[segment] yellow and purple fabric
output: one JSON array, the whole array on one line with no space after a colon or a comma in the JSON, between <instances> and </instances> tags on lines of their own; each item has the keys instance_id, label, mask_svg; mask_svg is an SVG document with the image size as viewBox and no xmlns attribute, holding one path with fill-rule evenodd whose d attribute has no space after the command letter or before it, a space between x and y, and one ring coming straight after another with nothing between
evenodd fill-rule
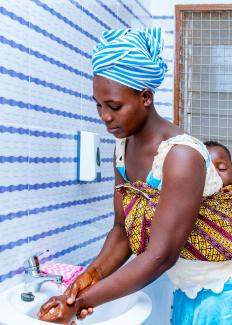
<instances>
[{"instance_id":1,"label":"yellow and purple fabric","mask_svg":"<svg viewBox=\"0 0 232 325\"><path fill-rule=\"evenodd\" d=\"M232 260L232 187L231 185L224 188L219 192L211 196L203 198L198 217L186 244L182 249L180 257L187 259L193 260L210 261L217 262L221 261ZM155 210L158 204L160 195L160 191L150 186L147 183L140 181L132 183L125 183L116 187L116 190L122 194L123 198L123 205L125 216L125 227L132 252L137 255L141 254L146 249L150 235L150 227L152 219L155 214Z\"/></svg>"},{"instance_id":2,"label":"yellow and purple fabric","mask_svg":"<svg viewBox=\"0 0 232 325\"><path fill-rule=\"evenodd\" d=\"M232 260L232 187L231 185L224 188L219 192L211 196L203 198L198 217L195 225L180 255L183 259L218 262ZM230 278L224 285L224 289L219 293L215 293L211 290L203 289L197 294L196 298L192 299L179 289L174 292L172 319L172 325L232 325L232 279ZM152 219L159 201L160 191L151 187L145 182L138 181L133 183L125 183L116 187L116 190L123 196L123 205L125 216L125 227L132 252L137 255L142 253L146 249L150 235L150 228Z\"/></svg>"}]
</instances>

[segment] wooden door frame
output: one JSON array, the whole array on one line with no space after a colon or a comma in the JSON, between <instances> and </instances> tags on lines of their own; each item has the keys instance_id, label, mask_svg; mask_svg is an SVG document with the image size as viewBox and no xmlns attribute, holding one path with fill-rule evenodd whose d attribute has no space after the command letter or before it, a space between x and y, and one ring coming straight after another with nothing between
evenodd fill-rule
<instances>
[{"instance_id":1,"label":"wooden door frame","mask_svg":"<svg viewBox=\"0 0 232 325\"><path fill-rule=\"evenodd\" d=\"M181 52L181 37L183 17L183 12L188 11L198 12L217 11L232 11L232 4L212 4L203 5L195 4L193 5L175 5L175 56L174 79L174 123L179 126L180 124L180 106L181 102L180 83L180 60L179 60Z\"/></svg>"}]
</instances>

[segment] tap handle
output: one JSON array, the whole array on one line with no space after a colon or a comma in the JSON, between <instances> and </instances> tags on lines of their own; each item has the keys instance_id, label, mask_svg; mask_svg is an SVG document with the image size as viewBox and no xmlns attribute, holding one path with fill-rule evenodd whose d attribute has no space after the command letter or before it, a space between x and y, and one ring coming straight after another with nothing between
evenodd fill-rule
<instances>
[{"instance_id":1,"label":"tap handle","mask_svg":"<svg viewBox=\"0 0 232 325\"><path fill-rule=\"evenodd\" d=\"M38 257L45 253L49 251L48 249L46 250L41 252L37 252L37 253L31 256L26 260L24 261L24 265L23 263L25 269L36 269L39 273L40 271L40 262Z\"/></svg>"},{"instance_id":2,"label":"tap handle","mask_svg":"<svg viewBox=\"0 0 232 325\"><path fill-rule=\"evenodd\" d=\"M39 252L38 252L34 255L38 257L40 256L47 252L49 252L49 249L46 249L46 250Z\"/></svg>"}]
</instances>

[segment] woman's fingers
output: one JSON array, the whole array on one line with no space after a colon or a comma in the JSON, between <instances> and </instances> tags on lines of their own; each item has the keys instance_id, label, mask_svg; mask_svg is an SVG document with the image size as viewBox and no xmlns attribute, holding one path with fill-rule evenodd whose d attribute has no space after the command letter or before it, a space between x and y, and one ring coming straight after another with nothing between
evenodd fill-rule
<instances>
[{"instance_id":1,"label":"woman's fingers","mask_svg":"<svg viewBox=\"0 0 232 325\"><path fill-rule=\"evenodd\" d=\"M92 314L93 312L93 307L89 307L88 310L88 314Z\"/></svg>"},{"instance_id":2,"label":"woman's fingers","mask_svg":"<svg viewBox=\"0 0 232 325\"><path fill-rule=\"evenodd\" d=\"M77 315L77 317L78 319L82 319L86 317L88 314L88 310L86 309L82 309L80 313L80 314Z\"/></svg>"},{"instance_id":3,"label":"woman's fingers","mask_svg":"<svg viewBox=\"0 0 232 325\"><path fill-rule=\"evenodd\" d=\"M50 310L57 307L58 303L56 299L56 297L53 297L49 299L46 303L42 305L37 315L39 319L41 317L42 317L50 311L48 310Z\"/></svg>"},{"instance_id":4,"label":"woman's fingers","mask_svg":"<svg viewBox=\"0 0 232 325\"><path fill-rule=\"evenodd\" d=\"M54 322L58 323L59 319L61 318L59 306L58 306L54 308L51 308L48 312L44 314L40 317L38 318L41 320L45 321Z\"/></svg>"},{"instance_id":5,"label":"woman's fingers","mask_svg":"<svg viewBox=\"0 0 232 325\"><path fill-rule=\"evenodd\" d=\"M53 323L69 325L78 308L77 309L78 305L79 304L67 305L66 301L67 297L64 295L60 295L62 296L57 296L53 297L47 302L42 306L42 310L38 313L38 318L41 320Z\"/></svg>"},{"instance_id":6,"label":"woman's fingers","mask_svg":"<svg viewBox=\"0 0 232 325\"><path fill-rule=\"evenodd\" d=\"M82 319L86 317L88 315L92 314L93 313L93 309L94 308L90 307L87 309L82 309L79 315L77 315L78 320L79 319Z\"/></svg>"},{"instance_id":7,"label":"woman's fingers","mask_svg":"<svg viewBox=\"0 0 232 325\"><path fill-rule=\"evenodd\" d=\"M66 289L64 293L65 296L68 297L71 291L71 285L69 285Z\"/></svg>"},{"instance_id":8,"label":"woman's fingers","mask_svg":"<svg viewBox=\"0 0 232 325\"><path fill-rule=\"evenodd\" d=\"M80 287L78 282L74 282L74 284L72 285L68 294L67 301L66 299L67 304L71 304L70 305L74 303L76 299L78 292L79 294Z\"/></svg>"}]
</instances>

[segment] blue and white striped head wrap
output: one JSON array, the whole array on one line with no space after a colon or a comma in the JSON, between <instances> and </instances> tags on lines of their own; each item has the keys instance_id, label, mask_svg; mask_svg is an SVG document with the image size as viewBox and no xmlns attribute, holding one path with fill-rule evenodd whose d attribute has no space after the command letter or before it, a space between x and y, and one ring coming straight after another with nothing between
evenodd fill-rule
<instances>
[{"instance_id":1,"label":"blue and white striped head wrap","mask_svg":"<svg viewBox=\"0 0 232 325\"><path fill-rule=\"evenodd\" d=\"M162 29L158 27L151 28L145 28L140 30L136 29L122 29L106 31L102 33L99 44L94 48L92 60L93 74L103 76L140 91L146 88L150 89L155 93L156 88L160 86L165 76L165 72L167 71L167 66L161 56L162 51L164 47L164 33Z\"/></svg>"}]
</instances>

